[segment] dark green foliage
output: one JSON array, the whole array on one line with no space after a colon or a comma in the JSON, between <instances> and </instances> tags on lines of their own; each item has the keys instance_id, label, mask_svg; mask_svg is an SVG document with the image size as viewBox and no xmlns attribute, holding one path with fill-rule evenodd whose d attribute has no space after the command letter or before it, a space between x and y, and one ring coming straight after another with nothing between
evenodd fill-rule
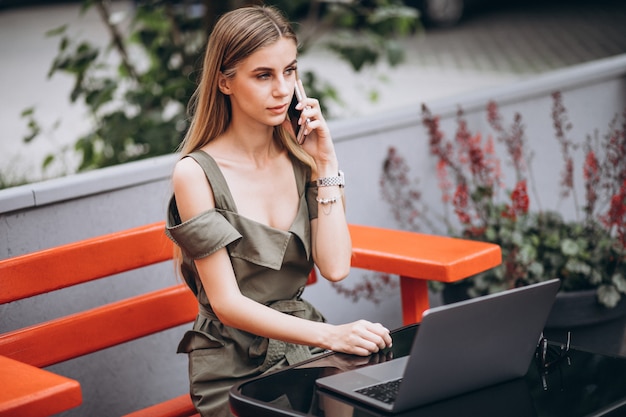
<instances>
[{"instance_id":1,"label":"dark green foliage","mask_svg":"<svg viewBox=\"0 0 626 417\"><path fill-rule=\"evenodd\" d=\"M96 9L109 34L108 45L102 48L89 40L74 39L68 34L67 25L49 31L47 35L59 37L59 49L49 71L49 77L59 73L70 74L75 81L69 96L72 102L83 102L87 107L94 129L77 140L74 147L80 158L79 171L109 166L170 153L176 150L188 126L187 104L196 86L196 79L208 35L218 16L236 6L241 6L241 1L165 1L147 0L135 1L135 11L121 21L115 21L108 2L88 0L83 3L81 13ZM400 63L404 55L393 40L399 36L407 35L417 27L417 11L390 0L352 2L284 1L269 2L285 12L296 24L299 35L301 54L317 43L325 45L337 53L357 71L384 58L392 65ZM325 110L329 101L341 102L340 95L333 86L323 82L312 72L305 72L300 75L310 96L318 98ZM32 108L24 111L23 116L27 121L30 133L23 140L29 143L42 133ZM55 155L46 156L44 168L50 166L56 159L63 160L63 149ZM360 39L360 42L347 42L343 39Z\"/></svg>"}]
</instances>

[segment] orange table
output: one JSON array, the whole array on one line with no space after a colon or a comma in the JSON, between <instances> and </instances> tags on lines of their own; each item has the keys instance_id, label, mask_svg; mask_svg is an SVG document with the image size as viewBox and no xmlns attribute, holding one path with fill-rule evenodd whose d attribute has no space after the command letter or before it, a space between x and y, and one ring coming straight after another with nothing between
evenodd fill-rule
<instances>
[{"instance_id":1,"label":"orange table","mask_svg":"<svg viewBox=\"0 0 626 417\"><path fill-rule=\"evenodd\" d=\"M429 307L427 280L453 282L458 281L494 267L501 263L501 251L499 245L470 240L365 226L351 224L349 227L353 243L352 267L397 274L400 276L403 319L405 325L421 321L423 311Z\"/></svg>"},{"instance_id":2,"label":"orange table","mask_svg":"<svg viewBox=\"0 0 626 417\"><path fill-rule=\"evenodd\" d=\"M14 416L27 417L31 416L35 417L48 416L68 410L81 404L82 400L81 388L77 381L41 369L0 355L0 407L0 417Z\"/></svg>"}]
</instances>

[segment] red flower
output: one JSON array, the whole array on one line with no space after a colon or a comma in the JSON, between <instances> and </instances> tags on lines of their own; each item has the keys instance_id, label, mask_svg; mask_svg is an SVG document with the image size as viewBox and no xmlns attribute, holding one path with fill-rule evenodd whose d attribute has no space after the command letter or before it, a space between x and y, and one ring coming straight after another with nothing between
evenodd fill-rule
<instances>
[{"instance_id":1,"label":"red flower","mask_svg":"<svg viewBox=\"0 0 626 417\"><path fill-rule=\"evenodd\" d=\"M626 181L625 179L617 194L613 195L610 201L610 206L607 214L603 218L605 225L609 228L615 227L618 236L623 245L626 245Z\"/></svg>"},{"instance_id":2,"label":"red flower","mask_svg":"<svg viewBox=\"0 0 626 417\"><path fill-rule=\"evenodd\" d=\"M523 125L521 115L516 113L514 116L514 122L508 131L502 124L502 118L499 112L498 105L492 101L487 104L487 116L488 122L498 135L497 140L504 144L516 172L518 178L522 178L527 169L525 159L524 148L526 144Z\"/></svg>"},{"instance_id":3,"label":"red flower","mask_svg":"<svg viewBox=\"0 0 626 417\"><path fill-rule=\"evenodd\" d=\"M515 221L517 217L512 207L507 204L504 208L500 213L500 217L504 218L505 219L510 219L514 221Z\"/></svg>"},{"instance_id":4,"label":"red flower","mask_svg":"<svg viewBox=\"0 0 626 417\"><path fill-rule=\"evenodd\" d=\"M450 195L450 191L453 185L449 179L447 173L447 165L445 161L440 159L437 164L437 174L439 185L442 195L442 201L445 203L449 203L451 198Z\"/></svg>"},{"instance_id":5,"label":"red flower","mask_svg":"<svg viewBox=\"0 0 626 417\"><path fill-rule=\"evenodd\" d=\"M597 188L600 182L600 169L597 158L593 150L589 150L586 155L583 170L583 177L585 185L587 205L586 210L588 215L592 215L596 203L598 199L598 192Z\"/></svg>"},{"instance_id":6,"label":"red flower","mask_svg":"<svg viewBox=\"0 0 626 417\"><path fill-rule=\"evenodd\" d=\"M515 214L524 214L528 213L529 205L529 197L528 197L526 180L520 180L516 185L514 189L511 194L512 208Z\"/></svg>"},{"instance_id":7,"label":"red flower","mask_svg":"<svg viewBox=\"0 0 626 417\"><path fill-rule=\"evenodd\" d=\"M458 185L454 194L453 204L455 208L455 212L461 223L466 225L471 222L471 218L467 211L469 203L469 198L467 185L463 183Z\"/></svg>"},{"instance_id":8,"label":"red flower","mask_svg":"<svg viewBox=\"0 0 626 417\"><path fill-rule=\"evenodd\" d=\"M563 188L561 194L564 197L568 197L570 192L574 186L574 172L573 159L570 157L566 157L564 161L564 168L562 174L561 184Z\"/></svg>"},{"instance_id":9,"label":"red flower","mask_svg":"<svg viewBox=\"0 0 626 417\"><path fill-rule=\"evenodd\" d=\"M504 187L502 180L502 174L499 157L495 153L493 137L489 135L485 144L484 150L485 158L485 169L487 174L487 178L485 180L485 185L491 188L498 187Z\"/></svg>"},{"instance_id":10,"label":"red flower","mask_svg":"<svg viewBox=\"0 0 626 417\"><path fill-rule=\"evenodd\" d=\"M587 154L585 159L585 163L583 169L583 175L585 180L592 182L598 179L599 170L598 161L594 152L591 149Z\"/></svg>"}]
</instances>

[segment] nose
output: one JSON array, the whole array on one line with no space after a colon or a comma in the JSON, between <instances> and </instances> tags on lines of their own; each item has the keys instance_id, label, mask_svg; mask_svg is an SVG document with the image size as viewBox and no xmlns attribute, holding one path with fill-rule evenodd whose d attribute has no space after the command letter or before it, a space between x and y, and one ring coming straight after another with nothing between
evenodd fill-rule
<instances>
[{"instance_id":1,"label":"nose","mask_svg":"<svg viewBox=\"0 0 626 417\"><path fill-rule=\"evenodd\" d=\"M281 76L276 78L276 80L274 88L274 94L279 97L283 97L289 94L290 90L290 81L283 76Z\"/></svg>"}]
</instances>

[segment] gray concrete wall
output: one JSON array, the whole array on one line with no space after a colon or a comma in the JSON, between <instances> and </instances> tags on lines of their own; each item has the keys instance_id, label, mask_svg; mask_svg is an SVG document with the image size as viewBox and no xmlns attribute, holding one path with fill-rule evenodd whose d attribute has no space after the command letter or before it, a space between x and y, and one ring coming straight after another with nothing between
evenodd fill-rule
<instances>
[{"instance_id":1,"label":"gray concrete wall","mask_svg":"<svg viewBox=\"0 0 626 417\"><path fill-rule=\"evenodd\" d=\"M149 160L0 191L0 259L163 219L169 192L169 175L175 156L166 156ZM597 130L603 133L616 112L622 112L626 106L626 54L557 71L506 86L427 103L433 113L441 116L448 136L454 133L454 115L459 104L465 110L472 130L488 132L484 109L489 99L497 101L506 120L511 120L515 112L520 112L525 120L527 140L535 153L533 168L543 208L558 208L568 216L574 215L570 203L558 205L556 188L559 182L560 152L552 131L550 94L555 90L562 91L573 127L569 137L581 139ZM386 202L382 200L379 183L382 162L390 145L398 148L411 164L411 176L420 177L425 201L437 208L439 198L433 162L427 155L427 137L420 123L420 103L394 111L390 111L371 117L332 122L331 126L342 168L346 174L347 217L351 223L397 228ZM67 412L68 416L88 415L97 416L119 415L186 392L186 358L175 354L176 345L186 326L171 331L51 367L53 371L80 380L83 387L84 405L78 410ZM170 263L164 263L138 272L6 305L0 306L0 331L5 331L177 282ZM331 322L344 322L359 318L378 320L391 328L401 325L399 290L391 288L378 305L366 300L355 302L344 298L324 281L307 289L305 296L322 310ZM354 271L343 285L354 287L364 276L364 271Z\"/></svg>"}]
</instances>

